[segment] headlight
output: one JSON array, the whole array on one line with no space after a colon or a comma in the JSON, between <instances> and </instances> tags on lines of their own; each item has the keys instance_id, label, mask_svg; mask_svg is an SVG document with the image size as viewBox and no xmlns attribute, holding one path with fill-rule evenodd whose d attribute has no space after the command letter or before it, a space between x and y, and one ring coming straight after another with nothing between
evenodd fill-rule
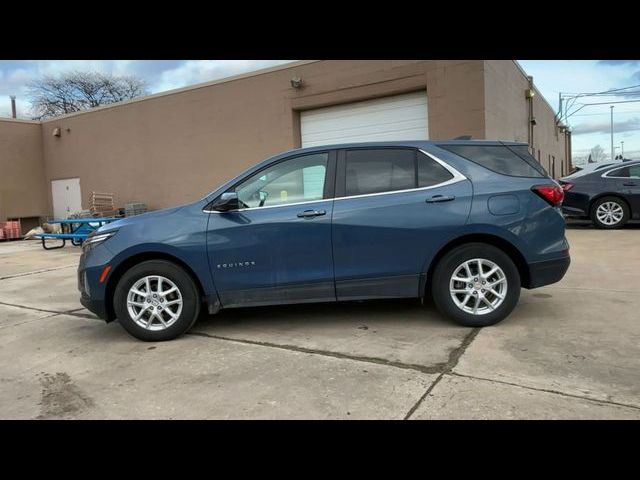
<instances>
[{"instance_id":1,"label":"headlight","mask_svg":"<svg viewBox=\"0 0 640 480\"><path fill-rule=\"evenodd\" d=\"M103 242L109 238L116 234L117 231L110 231L112 232L100 233L91 233L88 237L82 244L83 252L86 252Z\"/></svg>"}]
</instances>

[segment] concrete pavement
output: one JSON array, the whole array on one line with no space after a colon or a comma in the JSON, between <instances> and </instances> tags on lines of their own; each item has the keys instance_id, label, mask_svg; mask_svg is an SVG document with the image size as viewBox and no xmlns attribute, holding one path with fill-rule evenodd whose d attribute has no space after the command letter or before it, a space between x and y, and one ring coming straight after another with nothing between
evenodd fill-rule
<instances>
[{"instance_id":1,"label":"concrete pavement","mask_svg":"<svg viewBox=\"0 0 640 480\"><path fill-rule=\"evenodd\" d=\"M522 293L520 304L509 318L495 326L481 330L458 327L441 317L431 305L423 306L415 300L380 301L229 310L200 320L189 334L175 341L153 344L134 340L116 322L107 325L96 319L79 304L74 275L80 249L70 246L58 251L43 251L38 242L0 242L0 418L318 418L322 419L561 418L640 418L640 300L634 287L640 280L639 229L631 227L618 231L600 231L584 227L569 228L567 235L572 248L572 266L562 283Z\"/></svg>"}]
</instances>

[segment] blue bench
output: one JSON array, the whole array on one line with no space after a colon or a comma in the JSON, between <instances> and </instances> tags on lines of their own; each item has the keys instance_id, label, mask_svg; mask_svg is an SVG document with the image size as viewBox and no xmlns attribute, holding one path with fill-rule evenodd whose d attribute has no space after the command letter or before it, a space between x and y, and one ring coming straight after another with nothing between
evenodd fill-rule
<instances>
[{"instance_id":1,"label":"blue bench","mask_svg":"<svg viewBox=\"0 0 640 480\"><path fill-rule=\"evenodd\" d=\"M70 240L73 246L80 246L86 240L90 233L94 231L101 226L114 221L119 220L119 218L90 218L58 220L47 222L53 224L57 223L62 225L67 224L72 229L72 233L49 233L35 234L34 237L41 238L43 248L47 250L63 248L66 244L66 240ZM62 244L54 247L47 247L46 243L46 239L57 239L62 240ZM74 229L74 225L78 226Z\"/></svg>"},{"instance_id":2,"label":"blue bench","mask_svg":"<svg viewBox=\"0 0 640 480\"><path fill-rule=\"evenodd\" d=\"M41 238L43 248L47 250L62 248L66 245L66 240L70 240L74 246L80 246L85 239L87 238L88 234L80 233L63 233L59 234L53 233L44 233L42 234L35 234L34 237ZM48 239L62 239L62 244L58 246L52 247L47 247L45 240Z\"/></svg>"}]
</instances>

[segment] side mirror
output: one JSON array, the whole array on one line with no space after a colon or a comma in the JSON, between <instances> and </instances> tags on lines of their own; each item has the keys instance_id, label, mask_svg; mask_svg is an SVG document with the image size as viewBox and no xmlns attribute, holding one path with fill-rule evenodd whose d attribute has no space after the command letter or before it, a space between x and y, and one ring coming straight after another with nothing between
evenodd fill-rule
<instances>
[{"instance_id":1,"label":"side mirror","mask_svg":"<svg viewBox=\"0 0 640 480\"><path fill-rule=\"evenodd\" d=\"M239 201L238 196L236 192L227 192L222 194L218 200L213 204L213 209L222 212L239 209Z\"/></svg>"}]
</instances>

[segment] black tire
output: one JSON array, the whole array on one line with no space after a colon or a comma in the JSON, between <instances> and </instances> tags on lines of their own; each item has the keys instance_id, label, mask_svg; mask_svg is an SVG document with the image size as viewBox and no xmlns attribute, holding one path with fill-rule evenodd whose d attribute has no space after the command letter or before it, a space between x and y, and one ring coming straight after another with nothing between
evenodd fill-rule
<instances>
[{"instance_id":1,"label":"black tire","mask_svg":"<svg viewBox=\"0 0 640 480\"><path fill-rule=\"evenodd\" d=\"M199 315L201 305L199 291L192 277L179 266L166 260L151 260L142 262L127 270L119 281L114 293L113 304L116 315L121 325L133 336L144 341L164 341L173 339L183 334L192 327ZM129 313L127 306L127 297L130 289L138 280L151 275L158 275L164 277L174 283L179 290L182 297L182 309L177 320L164 329L155 331L146 329L136 323Z\"/></svg>"},{"instance_id":2,"label":"black tire","mask_svg":"<svg viewBox=\"0 0 640 480\"><path fill-rule=\"evenodd\" d=\"M591 219L595 227L601 229L616 229L621 228L626 224L630 217L630 210L628 205L625 201L618 197L613 196L601 197L593 203L591 210ZM611 202L614 203L622 208L623 215L620 221L616 223L608 225L609 224L604 223L598 219L597 212L598 207L607 202Z\"/></svg>"},{"instance_id":3,"label":"black tire","mask_svg":"<svg viewBox=\"0 0 640 480\"><path fill-rule=\"evenodd\" d=\"M509 256L501 250L493 246L482 243L470 243L455 248L447 253L437 264L433 273L431 285L432 296L437 309L445 316L464 326L473 327L483 327L498 323L510 314L517 304L520 296L521 285L519 272L516 266ZM464 262L477 258L489 260L501 268L507 281L505 300L492 311L481 315L475 315L462 310L455 303L450 292L450 281L456 269Z\"/></svg>"}]
</instances>

